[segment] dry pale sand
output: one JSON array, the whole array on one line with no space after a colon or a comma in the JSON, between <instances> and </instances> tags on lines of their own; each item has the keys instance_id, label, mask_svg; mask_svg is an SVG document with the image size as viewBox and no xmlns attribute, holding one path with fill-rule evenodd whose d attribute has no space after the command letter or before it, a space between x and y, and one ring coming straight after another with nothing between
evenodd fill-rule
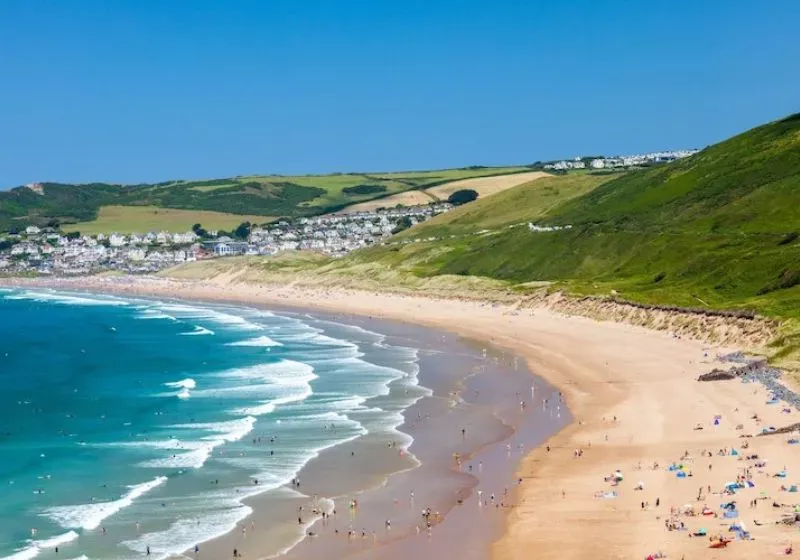
<instances>
[{"instance_id":1,"label":"dry pale sand","mask_svg":"<svg viewBox=\"0 0 800 560\"><path fill-rule=\"evenodd\" d=\"M547 173L535 171L515 174L483 177L459 180L430 188L424 191L439 199L444 200L456 191L463 189L471 189L477 191L480 197L485 197L540 178L550 176Z\"/></svg>"},{"instance_id":2,"label":"dry pale sand","mask_svg":"<svg viewBox=\"0 0 800 560\"><path fill-rule=\"evenodd\" d=\"M549 441L550 449L536 449L522 462L518 506L510 511L506 533L493 547L494 559L641 559L660 550L670 558L765 558L783 556L785 546L798 537L796 528L775 523L800 502L800 494L780 490L780 486L800 483L800 447L787 445L787 436L743 438L769 425L782 426L796 420L797 411L782 413L783 405L767 405L768 393L760 386L733 382L699 383L694 376L710 369L716 352L724 350L634 326L559 315L545 310L518 310L498 305L364 292L220 283L193 283L154 279L84 279L84 287L109 291L308 307L408 321L448 330L513 350L527 358L530 368L561 389L576 421ZM705 528L709 535L731 535L719 505L736 499L741 517L755 539L733 542L724 550L709 549L709 537L690 537L689 532ZM675 524L685 523L687 531L668 531L665 526L671 510L689 504L699 512L705 504L716 516L674 515ZM734 496L721 494L726 483L745 473L748 467L756 488L743 489ZM672 462L682 462L691 476L679 479L665 468ZM603 479L619 468L625 479L616 487ZM764 467L743 459L754 452L767 463ZM717 455L718 450L738 448L739 456ZM597 497L601 492L617 492L616 498ZM788 478L772 476L786 467ZM718 426L712 425L715 414L722 418ZM580 458L573 457L577 449L583 450ZM757 498L757 508L748 504ZM645 489L634 489L640 481Z\"/></svg>"}]
</instances>

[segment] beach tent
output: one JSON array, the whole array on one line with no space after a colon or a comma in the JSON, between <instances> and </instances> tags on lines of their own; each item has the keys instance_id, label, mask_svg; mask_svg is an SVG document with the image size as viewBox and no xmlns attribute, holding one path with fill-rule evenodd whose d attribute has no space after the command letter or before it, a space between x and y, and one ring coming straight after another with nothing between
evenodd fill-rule
<instances>
[{"instance_id":1,"label":"beach tent","mask_svg":"<svg viewBox=\"0 0 800 560\"><path fill-rule=\"evenodd\" d=\"M677 471L676 473L676 477L679 478L686 478L687 476L687 474L683 471Z\"/></svg>"},{"instance_id":2,"label":"beach tent","mask_svg":"<svg viewBox=\"0 0 800 560\"><path fill-rule=\"evenodd\" d=\"M791 492L798 492L798 490L797 485L791 485L788 491Z\"/></svg>"},{"instance_id":3,"label":"beach tent","mask_svg":"<svg viewBox=\"0 0 800 560\"><path fill-rule=\"evenodd\" d=\"M614 474L614 479L619 482L623 480L623 476L620 470L616 470Z\"/></svg>"},{"instance_id":4,"label":"beach tent","mask_svg":"<svg viewBox=\"0 0 800 560\"><path fill-rule=\"evenodd\" d=\"M738 456L739 454L739 452L735 449L731 449L731 453L729 453L733 456Z\"/></svg>"}]
</instances>

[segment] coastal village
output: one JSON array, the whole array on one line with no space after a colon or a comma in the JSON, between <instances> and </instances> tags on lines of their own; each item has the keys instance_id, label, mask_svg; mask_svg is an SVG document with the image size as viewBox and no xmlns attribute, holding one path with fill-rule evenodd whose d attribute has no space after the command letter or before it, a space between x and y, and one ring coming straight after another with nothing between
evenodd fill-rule
<instances>
[{"instance_id":1,"label":"coastal village","mask_svg":"<svg viewBox=\"0 0 800 560\"><path fill-rule=\"evenodd\" d=\"M621 169L667 163L693 155L700 150L694 149L674 150L651 152L642 154L608 157L577 157L571 160L563 160L547 163L543 165L544 170L560 171L586 169Z\"/></svg>"},{"instance_id":2,"label":"coastal village","mask_svg":"<svg viewBox=\"0 0 800 560\"><path fill-rule=\"evenodd\" d=\"M286 251L313 251L335 256L342 256L357 249L383 242L394 233L452 209L452 204L443 202L429 205L391 208L347 214L336 214L302 218L261 226L246 227L246 235L237 237L217 231L207 231L200 228L181 233L155 232L122 234L113 232L87 235L31 226L20 232L0 235L0 274L33 273L47 275L81 275L110 270L128 273L150 273L179 264L197 260L240 255L273 255Z\"/></svg>"}]
</instances>

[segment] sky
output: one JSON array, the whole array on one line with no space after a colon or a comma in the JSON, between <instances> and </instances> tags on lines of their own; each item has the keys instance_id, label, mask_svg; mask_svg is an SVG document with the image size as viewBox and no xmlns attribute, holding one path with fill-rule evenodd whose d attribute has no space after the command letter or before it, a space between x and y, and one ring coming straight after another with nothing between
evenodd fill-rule
<instances>
[{"instance_id":1,"label":"sky","mask_svg":"<svg viewBox=\"0 0 800 560\"><path fill-rule=\"evenodd\" d=\"M744 1L486 0L272 0L227 2L204 0L1 0L0 5L0 189L37 181L133 183L252 174L288 174L445 168L472 165L524 164L540 160L591 154L611 155L673 148L702 147L759 124L800 110L800 31L800 3L795 0Z\"/></svg>"}]
</instances>

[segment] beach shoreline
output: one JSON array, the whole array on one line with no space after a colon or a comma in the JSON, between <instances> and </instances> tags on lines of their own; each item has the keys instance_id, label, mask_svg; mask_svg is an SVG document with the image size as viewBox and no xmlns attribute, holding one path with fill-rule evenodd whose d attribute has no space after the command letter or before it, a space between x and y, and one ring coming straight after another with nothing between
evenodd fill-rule
<instances>
[{"instance_id":1,"label":"beach shoreline","mask_svg":"<svg viewBox=\"0 0 800 560\"><path fill-rule=\"evenodd\" d=\"M413 439L401 466L386 457L384 440L370 434L324 450L301 469L298 478L303 480L302 492L287 485L277 509L304 507L302 531L294 538L291 534L298 526L286 527L285 518L275 517L275 491L260 494L241 500L253 512L228 533L198 544L203 556L228 557L234 549L243 558L272 557L263 551L274 549L276 541L295 541L282 549L281 557L300 560L317 556L321 546L327 558L345 558L378 552L385 558L406 556L411 546L424 553L436 547L465 559L487 557L492 541L500 536L507 507L511 507L516 468L524 453L567 423L570 415L565 407L549 411L537 410L530 404L533 414L519 408L518 396L536 389L540 395L553 396L555 389L530 374L523 360L485 344L412 324L303 308L248 303L247 307L266 310L318 322L351 326L382 334L389 346L410 346L419 349L419 385L432 391L403 412L404 422L395 429ZM360 472L365 464L375 464L368 480L354 484L352 477L334 472L331 479L327 465L350 461L350 449L357 451ZM469 496L477 488L485 488L485 506L461 510L453 530L441 530L459 504L457 496ZM245 306L244 302L115 292L119 296L213 305ZM416 509L423 505L431 508L434 531L428 536L414 527L425 527ZM111 295L111 291L61 285L57 287L62 293ZM315 507L330 512L331 507L339 507L339 518L322 519L306 512ZM346 502L358 499L358 515L349 511L350 520L342 524ZM375 531L375 519L392 519L391 531ZM313 546L298 546L309 540L303 531L314 531ZM457 437L459 426L469 426L469 437ZM491 387L501 375L503 379L501 395ZM342 538L346 527L355 525L352 538ZM458 528L471 527L470 539L464 539ZM464 464L460 468L452 458L457 451ZM194 557L194 550L190 547L182 556ZM334 527L340 532L336 539L332 533ZM411 502L399 497L411 494ZM517 397L508 392L516 386ZM37 284L31 288L54 288ZM454 445L440 443L448 438ZM366 538L360 534L366 525Z\"/></svg>"},{"instance_id":2,"label":"beach shoreline","mask_svg":"<svg viewBox=\"0 0 800 560\"><path fill-rule=\"evenodd\" d=\"M329 312L376 317L428 326L482 341L526 358L530 370L561 390L574 422L525 456L518 471L522 481L514 509L510 508L504 533L492 546L492 557L501 560L526 558L534 547L539 558L586 558L603 549L606 558L641 558L661 552L671 557L706 555L709 541L704 538L692 539L671 524L678 519L691 531L727 532L730 521L722 521L717 502L727 499L726 482L747 475L756 479L760 490L752 511L743 512L756 539L737 542L726 549L725 558L767 557L782 554L792 537L791 527L779 522L795 501L776 477L772 464L784 466L791 473L798 460L784 439L776 438L741 439L759 432L766 425L787 425L796 411L772 404L769 393L761 386L736 382L697 383L696 376L720 365L715 356L734 350L628 325L560 315L545 309L517 309L512 306L348 290L235 283L228 279L206 282L169 280L162 278L87 278L59 283L58 287L115 293L318 309ZM746 442L771 460L768 466L758 467L723 452ZM715 510L712 518L674 513L687 504ZM688 464L688 482L662 467L680 461ZM624 470L627 477L623 486L608 483L608 473ZM639 479L635 489L629 478Z\"/></svg>"}]
</instances>

